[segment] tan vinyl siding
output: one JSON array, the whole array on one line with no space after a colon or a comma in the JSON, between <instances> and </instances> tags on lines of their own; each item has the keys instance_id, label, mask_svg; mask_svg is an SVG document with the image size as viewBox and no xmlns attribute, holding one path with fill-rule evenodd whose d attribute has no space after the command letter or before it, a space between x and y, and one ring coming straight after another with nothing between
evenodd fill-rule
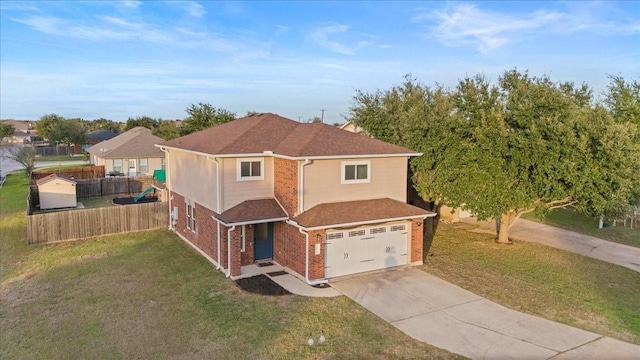
<instances>
[{"instance_id":1,"label":"tan vinyl siding","mask_svg":"<svg viewBox=\"0 0 640 360\"><path fill-rule=\"evenodd\" d=\"M407 157L396 157L394 158L348 159L338 160L317 160L304 168L304 211L308 210L314 206L323 203L373 199L386 197L406 203L407 169ZM370 161L371 167L371 178L369 183L342 184L342 163L351 161Z\"/></svg>"},{"instance_id":2,"label":"tan vinyl siding","mask_svg":"<svg viewBox=\"0 0 640 360\"><path fill-rule=\"evenodd\" d=\"M45 209L76 207L77 203L76 196L76 184L60 179L55 179L39 186L38 187L39 192L40 208L44 210Z\"/></svg>"},{"instance_id":3,"label":"tan vinyl siding","mask_svg":"<svg viewBox=\"0 0 640 360\"><path fill-rule=\"evenodd\" d=\"M264 157L264 172L264 179L260 180L238 181L237 176L237 158L224 158L223 182L224 194L222 205L222 211L229 209L238 204L246 200L270 197L274 197L273 184L273 158L269 157Z\"/></svg>"},{"instance_id":4,"label":"tan vinyl siding","mask_svg":"<svg viewBox=\"0 0 640 360\"><path fill-rule=\"evenodd\" d=\"M207 160L206 156L170 149L167 166L169 179L171 186L171 190L182 195L184 198L193 199L200 205L212 210L216 210L216 165L213 159ZM160 161L158 161L157 168L160 168Z\"/></svg>"}]
</instances>

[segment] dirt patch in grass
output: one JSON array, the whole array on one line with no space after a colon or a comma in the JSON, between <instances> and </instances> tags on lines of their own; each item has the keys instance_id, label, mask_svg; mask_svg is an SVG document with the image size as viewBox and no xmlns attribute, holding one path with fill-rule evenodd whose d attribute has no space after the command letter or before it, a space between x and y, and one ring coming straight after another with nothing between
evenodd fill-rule
<instances>
[{"instance_id":1,"label":"dirt patch in grass","mask_svg":"<svg viewBox=\"0 0 640 360\"><path fill-rule=\"evenodd\" d=\"M262 274L246 278L235 280L236 284L242 289L248 292L256 294L271 296L276 296L287 295L291 293L285 289L267 276Z\"/></svg>"}]
</instances>

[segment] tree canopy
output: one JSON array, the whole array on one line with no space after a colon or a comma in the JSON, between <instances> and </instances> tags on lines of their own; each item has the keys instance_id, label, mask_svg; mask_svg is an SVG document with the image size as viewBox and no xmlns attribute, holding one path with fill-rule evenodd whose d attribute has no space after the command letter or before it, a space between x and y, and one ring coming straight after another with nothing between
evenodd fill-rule
<instances>
[{"instance_id":1,"label":"tree canopy","mask_svg":"<svg viewBox=\"0 0 640 360\"><path fill-rule=\"evenodd\" d=\"M370 93L356 92L350 118L369 135L422 152L423 156L411 159L414 187L425 198L468 210L481 219L495 218L500 220L499 242L508 242L508 230L519 216L530 211L543 211L572 204L587 213L600 215L629 202L634 189L639 189L635 173L640 166L640 150L635 140L638 128L629 122L615 122L613 114L599 104L593 104L591 91L586 85L576 86L572 83L554 83L547 77L531 77L526 73L512 70L505 72L494 85L482 76L466 77L451 91L440 86L428 87L407 76L404 83L389 90Z\"/></svg>"},{"instance_id":2,"label":"tree canopy","mask_svg":"<svg viewBox=\"0 0 640 360\"><path fill-rule=\"evenodd\" d=\"M125 131L131 130L136 127L145 127L151 130L153 130L157 128L159 124L159 120L157 120L148 116L141 116L134 118L129 117L125 125Z\"/></svg>"},{"instance_id":3,"label":"tree canopy","mask_svg":"<svg viewBox=\"0 0 640 360\"><path fill-rule=\"evenodd\" d=\"M181 135L184 135L203 130L208 128L235 120L235 113L232 113L224 109L213 107L210 103L201 103L191 105L185 110L189 116L184 120L181 130Z\"/></svg>"},{"instance_id":4,"label":"tree canopy","mask_svg":"<svg viewBox=\"0 0 640 360\"><path fill-rule=\"evenodd\" d=\"M8 123L2 122L0 124L0 139L1 139L5 137L12 136L14 133L15 131L14 126Z\"/></svg>"}]
</instances>

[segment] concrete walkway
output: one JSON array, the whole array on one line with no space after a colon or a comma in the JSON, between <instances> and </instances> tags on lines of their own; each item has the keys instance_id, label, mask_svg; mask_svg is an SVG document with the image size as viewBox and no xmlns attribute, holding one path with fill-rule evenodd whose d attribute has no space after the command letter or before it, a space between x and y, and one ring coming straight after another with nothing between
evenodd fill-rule
<instances>
[{"instance_id":1,"label":"concrete walkway","mask_svg":"<svg viewBox=\"0 0 640 360\"><path fill-rule=\"evenodd\" d=\"M640 272L640 248L620 244L604 240L594 237L523 219L518 219L508 233L511 238L519 240L539 243L607 262L618 265ZM478 221L474 218L466 218L460 220L466 223L479 225L484 228L490 229L495 233L495 221Z\"/></svg>"},{"instance_id":2,"label":"concrete walkway","mask_svg":"<svg viewBox=\"0 0 640 360\"><path fill-rule=\"evenodd\" d=\"M640 359L640 346L631 344L509 309L417 269L413 268L400 269L342 278L330 282L334 288L412 337L452 352L476 359Z\"/></svg>"}]
</instances>

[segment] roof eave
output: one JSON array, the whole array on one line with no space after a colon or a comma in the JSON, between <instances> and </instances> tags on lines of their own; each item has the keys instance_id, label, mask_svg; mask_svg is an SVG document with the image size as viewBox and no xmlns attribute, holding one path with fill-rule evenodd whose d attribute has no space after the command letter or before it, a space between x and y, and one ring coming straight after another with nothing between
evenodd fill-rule
<instances>
[{"instance_id":1,"label":"roof eave","mask_svg":"<svg viewBox=\"0 0 640 360\"><path fill-rule=\"evenodd\" d=\"M230 222L228 223L221 219L214 217L216 216L211 216L215 221L219 222L225 226L238 226L256 224L262 223L273 222L285 221L289 220L289 217L272 218L268 219L252 220L243 221L239 222Z\"/></svg>"},{"instance_id":2,"label":"roof eave","mask_svg":"<svg viewBox=\"0 0 640 360\"><path fill-rule=\"evenodd\" d=\"M330 224L326 225L315 226L307 227L297 222L296 222L299 226L307 231L321 230L324 229L344 227L352 227L370 224L391 222L393 221L397 221L422 218L423 219L430 217L434 217L438 214L434 213L428 213L430 214L408 216L391 218L379 219L347 223Z\"/></svg>"}]
</instances>

